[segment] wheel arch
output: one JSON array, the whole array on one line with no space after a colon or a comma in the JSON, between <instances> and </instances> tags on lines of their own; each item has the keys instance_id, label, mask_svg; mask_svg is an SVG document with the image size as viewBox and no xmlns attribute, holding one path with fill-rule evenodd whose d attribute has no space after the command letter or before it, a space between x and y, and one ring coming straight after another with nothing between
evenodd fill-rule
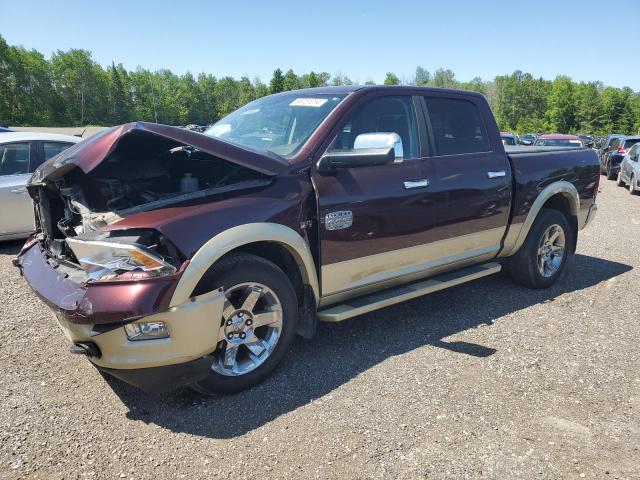
<instances>
[{"instance_id":1,"label":"wheel arch","mask_svg":"<svg viewBox=\"0 0 640 480\"><path fill-rule=\"evenodd\" d=\"M575 252L579 222L580 210L580 204L579 195L575 186L569 182L565 181L559 181L551 184L544 188L538 195L524 221L512 248L506 255L514 255L523 245L538 215L543 208L550 208L561 212L567 219L574 230L572 250Z\"/></svg>"},{"instance_id":2,"label":"wheel arch","mask_svg":"<svg viewBox=\"0 0 640 480\"><path fill-rule=\"evenodd\" d=\"M170 304L171 307L187 302L192 295L200 281L220 258L234 251L241 251L263 257L279 265L287 273L296 273L291 271L292 265L283 265L283 260L286 264L291 259L297 268L302 285L308 285L314 295L316 304L319 300L319 284L315 264L307 242L297 232L286 226L268 222L245 224L233 227L218 234L205 243L192 258L186 268L172 296Z\"/></svg>"}]
</instances>

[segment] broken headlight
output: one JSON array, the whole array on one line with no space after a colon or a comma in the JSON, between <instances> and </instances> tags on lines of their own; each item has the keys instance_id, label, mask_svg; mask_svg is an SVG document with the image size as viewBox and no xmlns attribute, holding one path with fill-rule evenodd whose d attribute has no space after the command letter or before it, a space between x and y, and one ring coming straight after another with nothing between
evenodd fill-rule
<instances>
[{"instance_id":1,"label":"broken headlight","mask_svg":"<svg viewBox=\"0 0 640 480\"><path fill-rule=\"evenodd\" d=\"M117 280L119 276L129 272L134 273L138 272L140 278L170 275L176 272L176 268L151 251L135 245L103 241L84 241L69 238L65 239L69 247L73 252L81 266L87 273L91 279L96 281ZM132 279L130 275L128 279Z\"/></svg>"}]
</instances>

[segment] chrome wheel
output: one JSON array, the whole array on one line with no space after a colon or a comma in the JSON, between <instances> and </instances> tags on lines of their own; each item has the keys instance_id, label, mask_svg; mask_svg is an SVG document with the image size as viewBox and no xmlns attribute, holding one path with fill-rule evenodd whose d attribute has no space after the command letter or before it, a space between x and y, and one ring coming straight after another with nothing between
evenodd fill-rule
<instances>
[{"instance_id":1,"label":"chrome wheel","mask_svg":"<svg viewBox=\"0 0 640 480\"><path fill-rule=\"evenodd\" d=\"M563 228L557 224L553 224L547 228L541 239L538 249L537 262L538 270L543 277L549 278L556 274L562 264L565 252L565 234Z\"/></svg>"},{"instance_id":2,"label":"chrome wheel","mask_svg":"<svg viewBox=\"0 0 640 480\"><path fill-rule=\"evenodd\" d=\"M264 363L274 350L279 340L282 329L283 319L281 302L275 293L266 286L258 283L242 283L225 290L226 297L219 337L223 339L222 344L214 354L214 361L211 368L217 373L226 376L238 376L243 375L254 370Z\"/></svg>"}]
</instances>

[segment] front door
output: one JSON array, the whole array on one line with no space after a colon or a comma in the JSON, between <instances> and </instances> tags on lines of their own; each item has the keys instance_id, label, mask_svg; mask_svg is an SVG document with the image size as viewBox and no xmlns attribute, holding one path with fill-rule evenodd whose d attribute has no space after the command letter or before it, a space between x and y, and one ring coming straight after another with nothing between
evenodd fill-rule
<instances>
[{"instance_id":1,"label":"front door","mask_svg":"<svg viewBox=\"0 0 640 480\"><path fill-rule=\"evenodd\" d=\"M33 203L26 189L26 184L30 177L29 168L30 157L36 152L30 142L16 142L14 143L0 144L0 236L8 236L30 232L34 230Z\"/></svg>"},{"instance_id":2,"label":"front door","mask_svg":"<svg viewBox=\"0 0 640 480\"><path fill-rule=\"evenodd\" d=\"M341 168L328 173L313 172L312 179L318 196L319 233L321 241L320 254L322 295L329 296L350 295L385 284L392 280L418 271L423 260L420 249L428 239L429 231L433 223L433 211L428 179L431 173L430 160L422 155L421 134L424 130L418 99L408 95L365 97L352 117L347 119L328 149L354 149L359 135L371 133L396 133L401 139L403 156L394 163L385 165L355 168Z\"/></svg>"}]
</instances>

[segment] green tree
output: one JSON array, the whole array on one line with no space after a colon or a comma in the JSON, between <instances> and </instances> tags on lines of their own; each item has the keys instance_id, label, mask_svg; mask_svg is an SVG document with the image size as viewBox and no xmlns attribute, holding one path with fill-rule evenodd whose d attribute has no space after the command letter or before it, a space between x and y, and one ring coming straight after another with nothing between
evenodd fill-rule
<instances>
[{"instance_id":1,"label":"green tree","mask_svg":"<svg viewBox=\"0 0 640 480\"><path fill-rule=\"evenodd\" d=\"M110 124L116 124L125 123L131 119L132 111L131 90L129 84L128 74L120 63L117 68L113 62L108 74L109 102Z\"/></svg>"},{"instance_id":2,"label":"green tree","mask_svg":"<svg viewBox=\"0 0 640 480\"><path fill-rule=\"evenodd\" d=\"M431 77L430 85L435 87L444 88L456 88L458 84L455 78L455 75L453 71L448 69L439 68L439 69L435 71L432 78Z\"/></svg>"},{"instance_id":3,"label":"green tree","mask_svg":"<svg viewBox=\"0 0 640 480\"><path fill-rule=\"evenodd\" d=\"M273 76L270 82L270 93L278 93L284 91L284 79L281 68L277 68L273 73Z\"/></svg>"},{"instance_id":4,"label":"green tree","mask_svg":"<svg viewBox=\"0 0 640 480\"><path fill-rule=\"evenodd\" d=\"M576 85L575 91L576 113L575 117L576 127L578 132L595 133L603 133L603 127L605 116L600 96L601 84L597 82L583 83Z\"/></svg>"},{"instance_id":5,"label":"green tree","mask_svg":"<svg viewBox=\"0 0 640 480\"><path fill-rule=\"evenodd\" d=\"M283 83L283 87L284 91L288 91L293 90L300 88L300 80L296 74L294 73L292 69L289 69L284 76Z\"/></svg>"},{"instance_id":6,"label":"green tree","mask_svg":"<svg viewBox=\"0 0 640 480\"><path fill-rule=\"evenodd\" d=\"M560 75L553 81L550 93L548 99L548 109L545 115L546 124L549 131L561 133L567 133L575 130L576 126L576 116L575 86L569 77Z\"/></svg>"},{"instance_id":7,"label":"green tree","mask_svg":"<svg viewBox=\"0 0 640 480\"><path fill-rule=\"evenodd\" d=\"M67 123L77 125L84 125L92 123L99 123L108 117L108 82L106 72L91 57L91 53L85 50L77 49L72 49L67 52L58 51L52 55L51 64L53 75L53 81L56 92L63 100L66 107L65 118Z\"/></svg>"},{"instance_id":8,"label":"green tree","mask_svg":"<svg viewBox=\"0 0 640 480\"><path fill-rule=\"evenodd\" d=\"M398 77L395 73L389 72L388 72L384 80L384 85L399 85L400 81Z\"/></svg>"},{"instance_id":9,"label":"green tree","mask_svg":"<svg viewBox=\"0 0 640 480\"><path fill-rule=\"evenodd\" d=\"M430 82L431 78L431 76L429 72L419 65L416 69L414 82L417 86L421 86L426 85Z\"/></svg>"}]
</instances>

